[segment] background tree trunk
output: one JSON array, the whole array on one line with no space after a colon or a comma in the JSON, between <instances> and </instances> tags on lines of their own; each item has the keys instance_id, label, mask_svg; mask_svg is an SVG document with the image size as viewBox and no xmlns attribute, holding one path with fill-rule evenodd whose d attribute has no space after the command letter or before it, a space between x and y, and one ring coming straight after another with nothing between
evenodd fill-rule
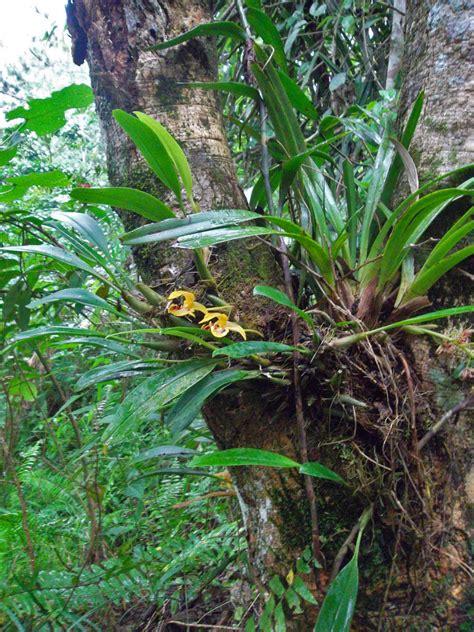
<instances>
[{"instance_id":1,"label":"background tree trunk","mask_svg":"<svg viewBox=\"0 0 474 632\"><path fill-rule=\"evenodd\" d=\"M404 118L421 91L425 92L426 99L422 115L412 145L411 152L417 164L421 182L454 168L474 161L474 131L469 122L474 118L474 76L472 71L474 62L474 18L472 2L448 0L407 0L407 9L405 33L405 50L403 58L403 78L400 113Z\"/></svg>"}]
</instances>

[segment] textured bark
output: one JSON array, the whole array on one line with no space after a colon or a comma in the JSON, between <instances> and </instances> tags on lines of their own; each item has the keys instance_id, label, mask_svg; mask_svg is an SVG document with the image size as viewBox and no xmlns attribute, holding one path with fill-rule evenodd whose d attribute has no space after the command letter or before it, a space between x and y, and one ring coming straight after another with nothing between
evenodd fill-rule
<instances>
[{"instance_id":1,"label":"textured bark","mask_svg":"<svg viewBox=\"0 0 474 632\"><path fill-rule=\"evenodd\" d=\"M436 175L465 164L472 163L474 159L474 132L471 124L474 114L474 77L473 73L474 53L474 3L470 0L407 0L406 39L403 61L403 85L401 97L401 116L405 116L419 93L423 90L426 98L422 116L412 144L412 152L417 163L421 182L425 181Z\"/></svg>"},{"instance_id":2,"label":"textured bark","mask_svg":"<svg viewBox=\"0 0 474 632\"><path fill-rule=\"evenodd\" d=\"M138 188L163 196L164 192L139 155L112 118L112 110L118 107L127 111L141 110L158 119L179 141L186 153L193 175L195 197L203 210L221 208L246 208L246 202L238 183L224 131L219 97L213 92L183 88L179 82L216 80L216 54L213 40L201 38L159 53L146 52L147 47L212 19L210 2L203 0L142 0L137 2L109 0L76 0L69 9L70 30L73 37L73 55L77 64L87 58L99 116L106 144L109 176L111 184ZM277 474L266 468L237 468L234 476L247 529L255 578L260 585L265 585L274 574L286 575L309 540L290 533L285 516L294 516L293 531L306 519L299 479ZM275 325L282 328L283 313L267 302L252 297L252 288L259 283L278 285L281 273L271 252L260 244L248 240L216 249L211 259L211 266L223 298L236 307L236 317L267 335ZM251 389L245 389L234 396L222 395L206 407L205 415L220 447L252 446L265 448L296 457L292 413L275 416L265 397ZM169 287L173 282L178 287L195 283L190 260L169 251L137 249L135 260L139 272L146 281ZM138 222L135 217L124 213L124 220L130 228ZM294 508L299 505L302 512L297 518Z\"/></svg>"}]
</instances>

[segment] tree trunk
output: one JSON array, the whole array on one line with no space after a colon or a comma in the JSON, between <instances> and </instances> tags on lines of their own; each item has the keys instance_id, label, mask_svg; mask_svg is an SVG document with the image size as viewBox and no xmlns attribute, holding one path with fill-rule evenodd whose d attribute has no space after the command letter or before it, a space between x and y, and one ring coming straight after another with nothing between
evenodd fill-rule
<instances>
[{"instance_id":1,"label":"tree trunk","mask_svg":"<svg viewBox=\"0 0 474 632\"><path fill-rule=\"evenodd\" d=\"M68 9L69 28L73 38L73 55L76 63L88 62L97 108L106 145L110 184L134 187L163 196L160 185L112 117L114 108L143 111L159 120L178 140L186 153L193 176L195 197L203 210L223 208L246 208L246 202L238 183L224 131L219 96L214 92L184 88L179 82L216 81L217 67L214 40L201 38L159 53L147 52L146 48L213 18L208 0L179 0L130 2L113 0L76 0ZM311 529L300 478L285 472L276 474L268 468L237 468L233 474L248 533L251 560L257 584L264 586L276 574L285 576L310 540L306 535ZM274 411L271 404L272 394L246 389L230 395L224 393L207 406L205 414L218 444L221 448L248 446L265 448L297 458L291 398L282 411ZM284 328L287 317L283 311L252 296L253 287L259 283L277 286L281 283L281 271L270 251L258 242L246 240L216 248L210 262L221 296L236 307L236 318L267 336L275 327ZM171 287L193 286L196 282L190 259L178 258L176 251L139 248L134 254L138 270L144 280L166 291ZM136 225L137 218L123 213L123 220L130 229ZM298 529L305 522L309 528Z\"/></svg>"},{"instance_id":2,"label":"tree trunk","mask_svg":"<svg viewBox=\"0 0 474 632\"><path fill-rule=\"evenodd\" d=\"M472 2L448 0L407 0L405 50L403 60L403 81L400 113L403 118L421 91L425 91L425 106L412 145L411 151L417 164L421 183L439 174L474 161L474 130L469 123L474 117L474 78L473 74L474 52L473 44L474 22Z\"/></svg>"}]
</instances>

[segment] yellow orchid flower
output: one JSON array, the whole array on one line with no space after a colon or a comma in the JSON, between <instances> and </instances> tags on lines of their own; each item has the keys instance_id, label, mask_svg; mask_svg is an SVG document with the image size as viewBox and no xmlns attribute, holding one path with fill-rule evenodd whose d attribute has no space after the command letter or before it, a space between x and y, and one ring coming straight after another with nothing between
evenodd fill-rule
<instances>
[{"instance_id":1,"label":"yellow orchid flower","mask_svg":"<svg viewBox=\"0 0 474 632\"><path fill-rule=\"evenodd\" d=\"M167 297L168 303L166 308L168 313L178 316L185 316L187 315L194 316L196 310L204 314L207 314L207 308L195 300L195 295L191 292L182 290L178 290L173 292ZM182 301L176 299L183 299Z\"/></svg>"},{"instance_id":2,"label":"yellow orchid flower","mask_svg":"<svg viewBox=\"0 0 474 632\"><path fill-rule=\"evenodd\" d=\"M234 331L238 333L246 340L246 332L241 326L234 322L230 321L227 314L215 312L213 313L208 312L200 322L201 323L209 323L209 324L203 326L204 329L209 329L214 336L219 338L227 336L230 331ZM216 322L210 323L209 321L213 320L217 318Z\"/></svg>"}]
</instances>

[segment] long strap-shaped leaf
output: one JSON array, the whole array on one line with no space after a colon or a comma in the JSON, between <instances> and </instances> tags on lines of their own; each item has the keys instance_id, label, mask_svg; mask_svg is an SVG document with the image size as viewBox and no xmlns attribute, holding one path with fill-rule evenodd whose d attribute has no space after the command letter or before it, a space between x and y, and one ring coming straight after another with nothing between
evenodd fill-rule
<instances>
[{"instance_id":1,"label":"long strap-shaped leaf","mask_svg":"<svg viewBox=\"0 0 474 632\"><path fill-rule=\"evenodd\" d=\"M176 196L181 204L181 189L174 161L172 160L164 143L150 127L150 126L137 118L121 110L114 110L113 115L116 121L133 141L153 171L157 176Z\"/></svg>"},{"instance_id":2,"label":"long strap-shaped leaf","mask_svg":"<svg viewBox=\"0 0 474 632\"><path fill-rule=\"evenodd\" d=\"M153 221L160 221L165 219L174 217L173 211L165 204L160 200L152 195L139 190L125 187L109 187L107 188L77 188L72 190L70 194L71 198L87 204L102 204L134 212L141 216Z\"/></svg>"},{"instance_id":3,"label":"long strap-shaped leaf","mask_svg":"<svg viewBox=\"0 0 474 632\"><path fill-rule=\"evenodd\" d=\"M188 199L193 209L197 211L197 206L193 198L193 184L191 171L186 157L183 150L171 134L155 119L141 112L134 112L138 119L148 125L164 145L180 176Z\"/></svg>"},{"instance_id":4,"label":"long strap-shaped leaf","mask_svg":"<svg viewBox=\"0 0 474 632\"><path fill-rule=\"evenodd\" d=\"M172 47L190 40L196 37L219 36L230 38L242 43L246 40L245 31L241 26L233 22L227 21L218 21L199 25L190 30L171 39L152 46L147 50L161 50Z\"/></svg>"}]
</instances>

